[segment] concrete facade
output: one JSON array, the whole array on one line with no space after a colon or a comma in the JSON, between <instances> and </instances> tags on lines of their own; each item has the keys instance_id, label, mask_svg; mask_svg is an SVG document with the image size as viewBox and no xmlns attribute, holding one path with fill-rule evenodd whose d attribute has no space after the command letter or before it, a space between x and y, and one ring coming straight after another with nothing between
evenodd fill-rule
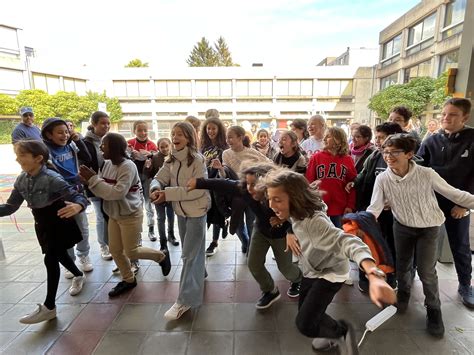
<instances>
[{"instance_id":1,"label":"concrete facade","mask_svg":"<svg viewBox=\"0 0 474 355\"><path fill-rule=\"evenodd\" d=\"M415 77L422 76L437 77L450 67L457 67L459 49L461 45L466 4L466 0L447 1L443 0L422 0L421 2L380 32L379 38L380 50L380 58L377 70L377 77L379 81L379 90L395 83L405 83Z\"/></svg>"}]
</instances>

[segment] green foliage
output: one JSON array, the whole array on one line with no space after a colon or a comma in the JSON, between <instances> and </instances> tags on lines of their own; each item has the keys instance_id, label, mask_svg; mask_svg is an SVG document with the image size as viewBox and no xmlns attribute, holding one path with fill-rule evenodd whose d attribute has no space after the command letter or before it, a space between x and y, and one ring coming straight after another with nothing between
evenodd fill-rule
<instances>
[{"instance_id":1,"label":"green foliage","mask_svg":"<svg viewBox=\"0 0 474 355\"><path fill-rule=\"evenodd\" d=\"M8 120L0 120L0 144L10 144L11 142L11 134L14 128L19 122L20 121Z\"/></svg>"},{"instance_id":2,"label":"green foliage","mask_svg":"<svg viewBox=\"0 0 474 355\"><path fill-rule=\"evenodd\" d=\"M201 41L196 44L193 48L192 52L187 60L188 65L192 67L211 67L217 65L217 56L215 51L210 45L206 38L202 37Z\"/></svg>"},{"instance_id":3,"label":"green foliage","mask_svg":"<svg viewBox=\"0 0 474 355\"><path fill-rule=\"evenodd\" d=\"M137 58L135 59L130 60L128 64L124 66L127 68L134 67L149 67L149 63L145 62L145 63L140 60L140 59Z\"/></svg>"},{"instance_id":4,"label":"green foliage","mask_svg":"<svg viewBox=\"0 0 474 355\"><path fill-rule=\"evenodd\" d=\"M18 114L18 110L19 108L16 100L12 97L4 94L0 94L0 113L4 115L16 115Z\"/></svg>"},{"instance_id":5,"label":"green foliage","mask_svg":"<svg viewBox=\"0 0 474 355\"><path fill-rule=\"evenodd\" d=\"M194 46L188 59L186 60L189 66L194 67L205 67L228 66L238 66L238 64L234 64L232 60L232 56L230 51L224 38L222 36L214 43L214 47L211 46L206 38L204 37Z\"/></svg>"},{"instance_id":6,"label":"green foliage","mask_svg":"<svg viewBox=\"0 0 474 355\"><path fill-rule=\"evenodd\" d=\"M221 36L214 45L217 58L217 66L234 66L234 65L230 51L224 38Z\"/></svg>"},{"instance_id":7,"label":"green foliage","mask_svg":"<svg viewBox=\"0 0 474 355\"><path fill-rule=\"evenodd\" d=\"M65 119L71 120L77 125L82 121L88 121L92 113L98 109L98 103L106 103L111 120L114 122L120 121L122 117L122 111L118 99L106 97L105 92L101 93L87 92L85 96L80 96L73 92L58 92L54 95L50 95L44 91L40 90L22 90L15 98L5 97L7 95L0 95L0 116L5 115L18 115L19 108L22 106L32 106L35 116L35 124L40 125L47 117L59 117Z\"/></svg>"},{"instance_id":8,"label":"green foliage","mask_svg":"<svg viewBox=\"0 0 474 355\"><path fill-rule=\"evenodd\" d=\"M444 102L450 98L452 97L450 96L445 94L445 88L447 84L447 80L448 76L447 71L446 71L435 80L434 85L434 90L431 95L431 100L432 104L436 107L438 107L442 106Z\"/></svg>"},{"instance_id":9,"label":"green foliage","mask_svg":"<svg viewBox=\"0 0 474 355\"><path fill-rule=\"evenodd\" d=\"M435 79L428 77L420 77L412 80L409 83L392 85L376 93L370 100L368 107L376 112L378 116L384 119L388 118L390 112L393 107L402 105L410 108L416 117L425 111L427 104L431 103L432 95L435 89Z\"/></svg>"}]
</instances>

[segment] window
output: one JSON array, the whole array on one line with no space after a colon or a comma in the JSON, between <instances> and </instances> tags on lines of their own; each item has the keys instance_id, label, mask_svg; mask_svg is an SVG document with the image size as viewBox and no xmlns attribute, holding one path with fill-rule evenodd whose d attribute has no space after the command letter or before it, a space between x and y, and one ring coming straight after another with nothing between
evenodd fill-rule
<instances>
[{"instance_id":1,"label":"window","mask_svg":"<svg viewBox=\"0 0 474 355\"><path fill-rule=\"evenodd\" d=\"M394 84L397 84L398 82L398 72L396 72L392 74L383 78L381 78L380 87L381 91L382 90Z\"/></svg>"},{"instance_id":2,"label":"window","mask_svg":"<svg viewBox=\"0 0 474 355\"><path fill-rule=\"evenodd\" d=\"M463 31L463 24L466 6L466 0L454 0L446 5L446 10L444 23L444 27L442 30L442 38L444 39L459 33Z\"/></svg>"},{"instance_id":3,"label":"window","mask_svg":"<svg viewBox=\"0 0 474 355\"><path fill-rule=\"evenodd\" d=\"M0 89L7 90L14 90L16 91L24 89L23 82L23 76L22 71L12 70L0 68ZM35 84L38 77L34 76Z\"/></svg>"},{"instance_id":4,"label":"window","mask_svg":"<svg viewBox=\"0 0 474 355\"><path fill-rule=\"evenodd\" d=\"M442 74L450 68L457 68L458 66L458 58L459 52L457 49L456 51L450 52L440 56L440 61L438 73L438 76Z\"/></svg>"},{"instance_id":5,"label":"window","mask_svg":"<svg viewBox=\"0 0 474 355\"><path fill-rule=\"evenodd\" d=\"M405 69L404 78L404 83L408 83L411 80L418 77L431 76L431 67L432 59L429 60L421 63L410 68Z\"/></svg>"},{"instance_id":6,"label":"window","mask_svg":"<svg viewBox=\"0 0 474 355\"><path fill-rule=\"evenodd\" d=\"M399 60L400 59L401 39L401 34L400 34L395 37L383 45L382 62L382 66L386 66L391 64Z\"/></svg>"},{"instance_id":7,"label":"window","mask_svg":"<svg viewBox=\"0 0 474 355\"><path fill-rule=\"evenodd\" d=\"M407 53L407 55L411 55L432 45L434 41L435 23L436 13L434 13L427 17L422 21L410 28L409 31Z\"/></svg>"},{"instance_id":8,"label":"window","mask_svg":"<svg viewBox=\"0 0 474 355\"><path fill-rule=\"evenodd\" d=\"M5 27L1 26L3 27L0 27L0 48L14 51L18 52L19 48L17 36L17 31L14 29Z\"/></svg>"}]
</instances>

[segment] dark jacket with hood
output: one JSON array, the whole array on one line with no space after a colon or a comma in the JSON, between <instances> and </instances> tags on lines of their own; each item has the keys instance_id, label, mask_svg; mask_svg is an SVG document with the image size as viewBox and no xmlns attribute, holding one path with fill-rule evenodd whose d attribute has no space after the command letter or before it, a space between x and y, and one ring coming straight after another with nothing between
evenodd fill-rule
<instances>
[{"instance_id":1,"label":"dark jacket with hood","mask_svg":"<svg viewBox=\"0 0 474 355\"><path fill-rule=\"evenodd\" d=\"M466 126L463 129L453 134L449 134L440 129L439 133L432 136L424 140L417 154L424 159L424 165L432 168L445 180L451 185L456 188L474 194L474 128Z\"/></svg>"}]
</instances>

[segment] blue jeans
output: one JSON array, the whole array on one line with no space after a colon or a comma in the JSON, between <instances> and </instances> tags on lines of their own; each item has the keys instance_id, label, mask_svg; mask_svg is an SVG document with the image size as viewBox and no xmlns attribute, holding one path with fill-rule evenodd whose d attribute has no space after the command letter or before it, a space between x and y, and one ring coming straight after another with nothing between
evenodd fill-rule
<instances>
[{"instance_id":1,"label":"blue jeans","mask_svg":"<svg viewBox=\"0 0 474 355\"><path fill-rule=\"evenodd\" d=\"M143 190L144 203L146 214L148 227L153 227L154 225L154 216L153 207L149 197L149 191L150 187L151 179L147 178L142 174L139 175Z\"/></svg>"},{"instance_id":2,"label":"blue jeans","mask_svg":"<svg viewBox=\"0 0 474 355\"><path fill-rule=\"evenodd\" d=\"M168 238L174 237L174 212L171 201L155 205L155 207L157 214L158 234L159 232L160 243L162 247L167 245L167 238L165 224L167 218L168 222L168 226L167 230L168 234Z\"/></svg>"},{"instance_id":3,"label":"blue jeans","mask_svg":"<svg viewBox=\"0 0 474 355\"><path fill-rule=\"evenodd\" d=\"M86 211L85 210L73 216L81 232L82 236L82 241L76 244L76 253L78 257L87 256L89 255L90 246L89 241L89 228ZM68 249L68 253L72 260L76 259L74 252L74 248Z\"/></svg>"},{"instance_id":4,"label":"blue jeans","mask_svg":"<svg viewBox=\"0 0 474 355\"><path fill-rule=\"evenodd\" d=\"M195 307L201 305L203 300L205 271L205 244L206 222L207 215L200 217L185 217L177 215L179 232L182 248L182 259L183 265L180 280L179 293L177 303Z\"/></svg>"},{"instance_id":5,"label":"blue jeans","mask_svg":"<svg viewBox=\"0 0 474 355\"><path fill-rule=\"evenodd\" d=\"M96 217L96 227L97 239L101 247L108 245L108 229L107 222L104 217L102 210L102 199L97 197L91 197L90 200L94 208Z\"/></svg>"}]
</instances>

